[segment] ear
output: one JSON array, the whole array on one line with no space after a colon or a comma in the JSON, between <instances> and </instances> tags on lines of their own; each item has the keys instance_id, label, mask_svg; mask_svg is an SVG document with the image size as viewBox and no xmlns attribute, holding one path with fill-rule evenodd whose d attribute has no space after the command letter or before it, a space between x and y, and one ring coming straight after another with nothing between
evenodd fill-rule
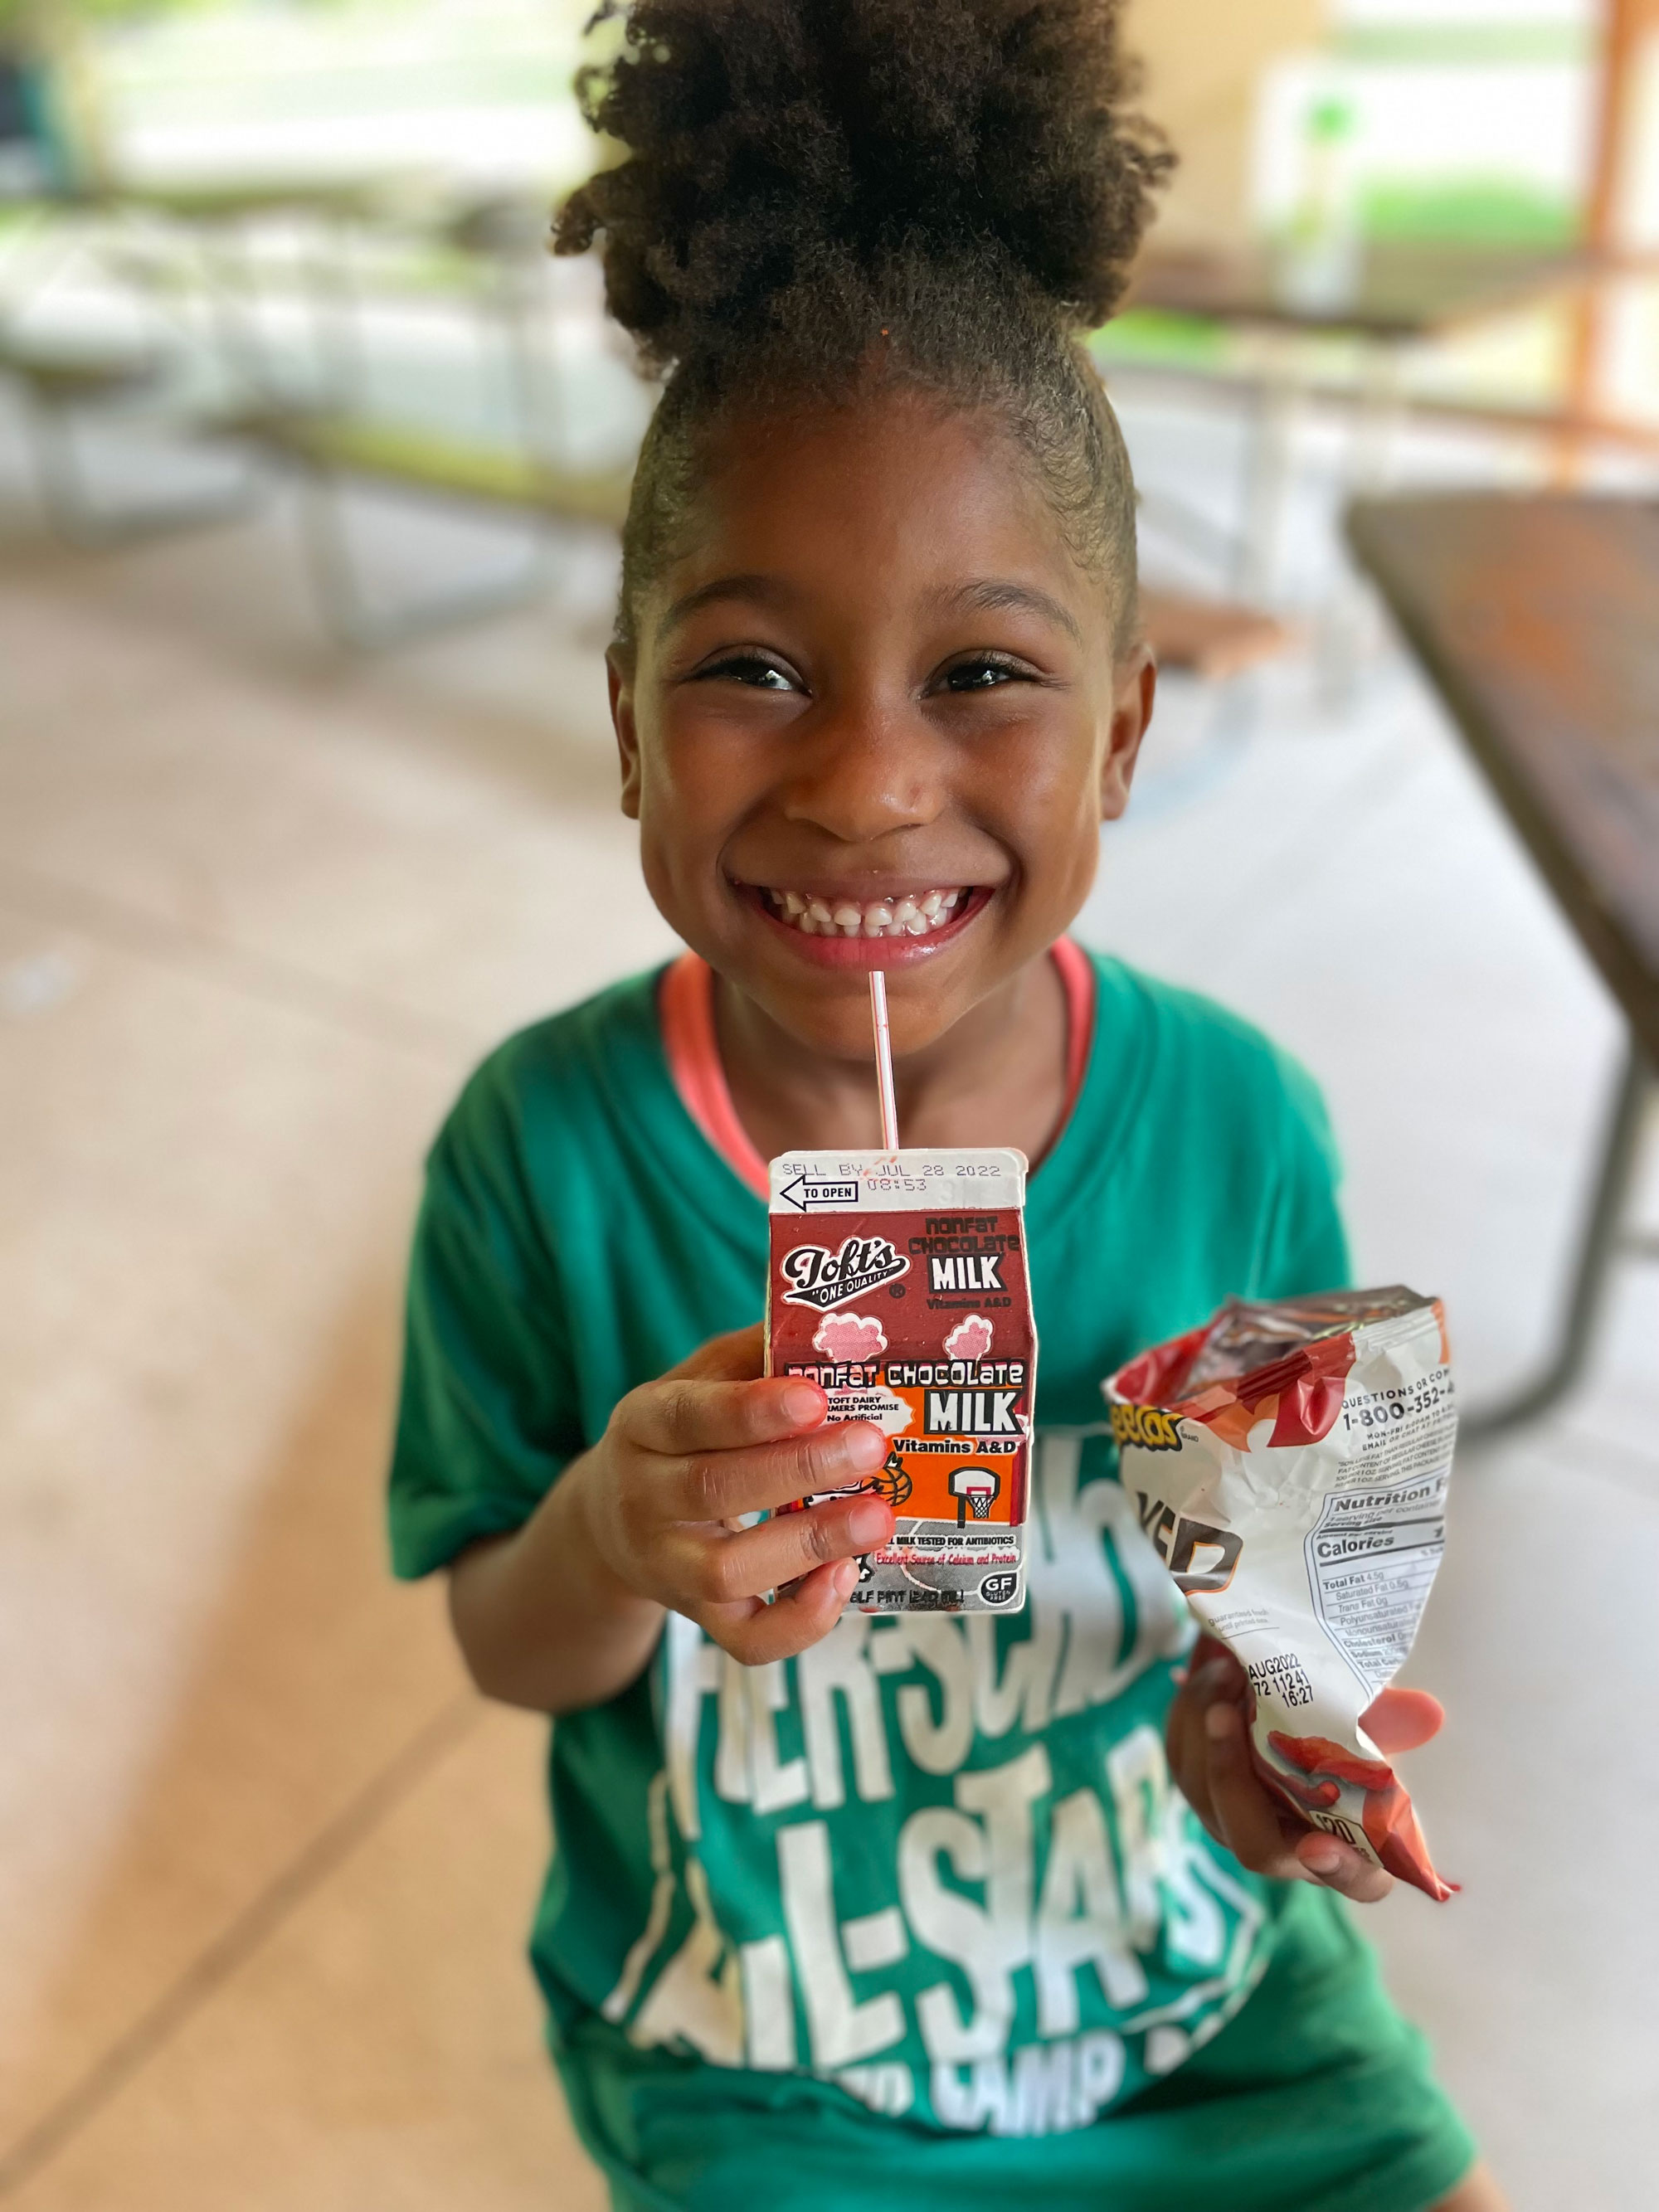
<instances>
[{"instance_id":1,"label":"ear","mask_svg":"<svg viewBox=\"0 0 1659 2212\"><path fill-rule=\"evenodd\" d=\"M633 655L615 643L607 649L606 659L610 709L619 754L622 777L621 805L624 816L638 820L640 811L640 753L634 708L634 678Z\"/></svg>"},{"instance_id":2,"label":"ear","mask_svg":"<svg viewBox=\"0 0 1659 2212\"><path fill-rule=\"evenodd\" d=\"M1143 641L1119 662L1115 672L1112 719L1107 749L1102 764L1100 794L1102 820L1119 819L1127 807L1141 742L1152 714L1157 684L1157 663L1152 647Z\"/></svg>"}]
</instances>

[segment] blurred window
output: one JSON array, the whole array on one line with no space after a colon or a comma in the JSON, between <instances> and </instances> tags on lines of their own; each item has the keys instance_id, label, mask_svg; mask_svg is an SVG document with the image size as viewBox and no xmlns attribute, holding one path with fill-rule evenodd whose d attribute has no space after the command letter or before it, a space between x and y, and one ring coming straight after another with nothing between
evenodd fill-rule
<instances>
[{"instance_id":1,"label":"blurred window","mask_svg":"<svg viewBox=\"0 0 1659 2212\"><path fill-rule=\"evenodd\" d=\"M1255 184L1258 219L1271 231L1288 221L1302 191L1310 119L1335 101L1347 112L1363 229L1372 237L1540 247L1567 243L1576 235L1591 167L1600 12L1595 0L1334 0L1322 49L1287 58L1267 73L1259 112Z\"/></svg>"}]
</instances>

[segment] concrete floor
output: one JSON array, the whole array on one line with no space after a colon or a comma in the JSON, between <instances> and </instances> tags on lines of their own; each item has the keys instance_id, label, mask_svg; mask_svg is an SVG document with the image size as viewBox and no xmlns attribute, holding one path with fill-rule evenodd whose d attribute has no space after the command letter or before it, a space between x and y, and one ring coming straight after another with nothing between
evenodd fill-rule
<instances>
[{"instance_id":1,"label":"concrete floor","mask_svg":"<svg viewBox=\"0 0 1659 2212\"><path fill-rule=\"evenodd\" d=\"M616 809L598 641L611 576L605 549L576 546L549 605L372 665L343 663L318 641L280 501L239 526L90 557L52 548L31 518L9 431L0 433L0 2190L24 2212L429 2212L600 2205L543 2058L521 1942L544 1849L538 1723L481 1707L464 1689L434 1591L388 1583L379 1522L404 1245L424 1143L469 1063L506 1029L668 951ZM1415 677L1383 648L1336 701L1304 659L1219 697L1171 689L1135 813L1112 837L1081 934L1237 1004L1300 1052L1327 1085L1346 1147L1360 1270L1446 1295L1471 1396L1503 1387L1543 1343L1616 1048L1611 1010ZM1447 1909L1399 1894L1370 1923L1522 2211L1649 2212L1659 2149L1659 1922L1646 1897L1659 1777L1639 1758L1659 1661L1659 1269L1626 1269L1592 1379L1558 1419L1461 1465L1453 1546L1412 1671L1447 1697L1452 1724L1412 1771L1438 1858L1467 1887ZM377 508L366 540L388 572L469 563L474 540ZM1129 428L1154 459L1174 433L1149 411ZM1328 566L1329 540L1297 522L1304 568Z\"/></svg>"}]
</instances>

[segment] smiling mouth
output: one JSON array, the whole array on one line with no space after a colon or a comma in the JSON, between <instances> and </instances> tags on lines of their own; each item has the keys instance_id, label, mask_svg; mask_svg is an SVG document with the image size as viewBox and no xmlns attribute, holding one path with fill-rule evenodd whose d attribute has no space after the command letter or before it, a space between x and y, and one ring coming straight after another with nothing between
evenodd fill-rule
<instances>
[{"instance_id":1,"label":"smiling mouth","mask_svg":"<svg viewBox=\"0 0 1659 2212\"><path fill-rule=\"evenodd\" d=\"M773 918L803 935L848 939L922 939L945 929L963 917L975 896L976 887L945 887L900 896L860 900L842 896L825 897L797 890L757 886L759 896Z\"/></svg>"}]
</instances>

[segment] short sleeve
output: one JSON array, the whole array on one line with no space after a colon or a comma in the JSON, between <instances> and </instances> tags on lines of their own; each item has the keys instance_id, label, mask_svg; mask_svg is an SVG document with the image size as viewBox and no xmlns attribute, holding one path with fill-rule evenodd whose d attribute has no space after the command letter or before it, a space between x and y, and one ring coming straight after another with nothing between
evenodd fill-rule
<instances>
[{"instance_id":1,"label":"short sleeve","mask_svg":"<svg viewBox=\"0 0 1659 2212\"><path fill-rule=\"evenodd\" d=\"M478 1537L510 1531L528 1519L565 1464L582 1449L567 1316L555 1261L533 1216L513 1144L510 1116L494 1108L477 1078L432 1151L414 1242L408 1287L404 1361L389 1492L390 1535L393 1571L405 1579L429 1574Z\"/></svg>"},{"instance_id":2,"label":"short sleeve","mask_svg":"<svg viewBox=\"0 0 1659 2212\"><path fill-rule=\"evenodd\" d=\"M1283 1085L1284 1113L1276 1191L1258 1259L1255 1296L1273 1300L1350 1286L1351 1261L1337 1195L1340 1180L1340 1162L1323 1098L1310 1074L1288 1055L1276 1054Z\"/></svg>"}]
</instances>

